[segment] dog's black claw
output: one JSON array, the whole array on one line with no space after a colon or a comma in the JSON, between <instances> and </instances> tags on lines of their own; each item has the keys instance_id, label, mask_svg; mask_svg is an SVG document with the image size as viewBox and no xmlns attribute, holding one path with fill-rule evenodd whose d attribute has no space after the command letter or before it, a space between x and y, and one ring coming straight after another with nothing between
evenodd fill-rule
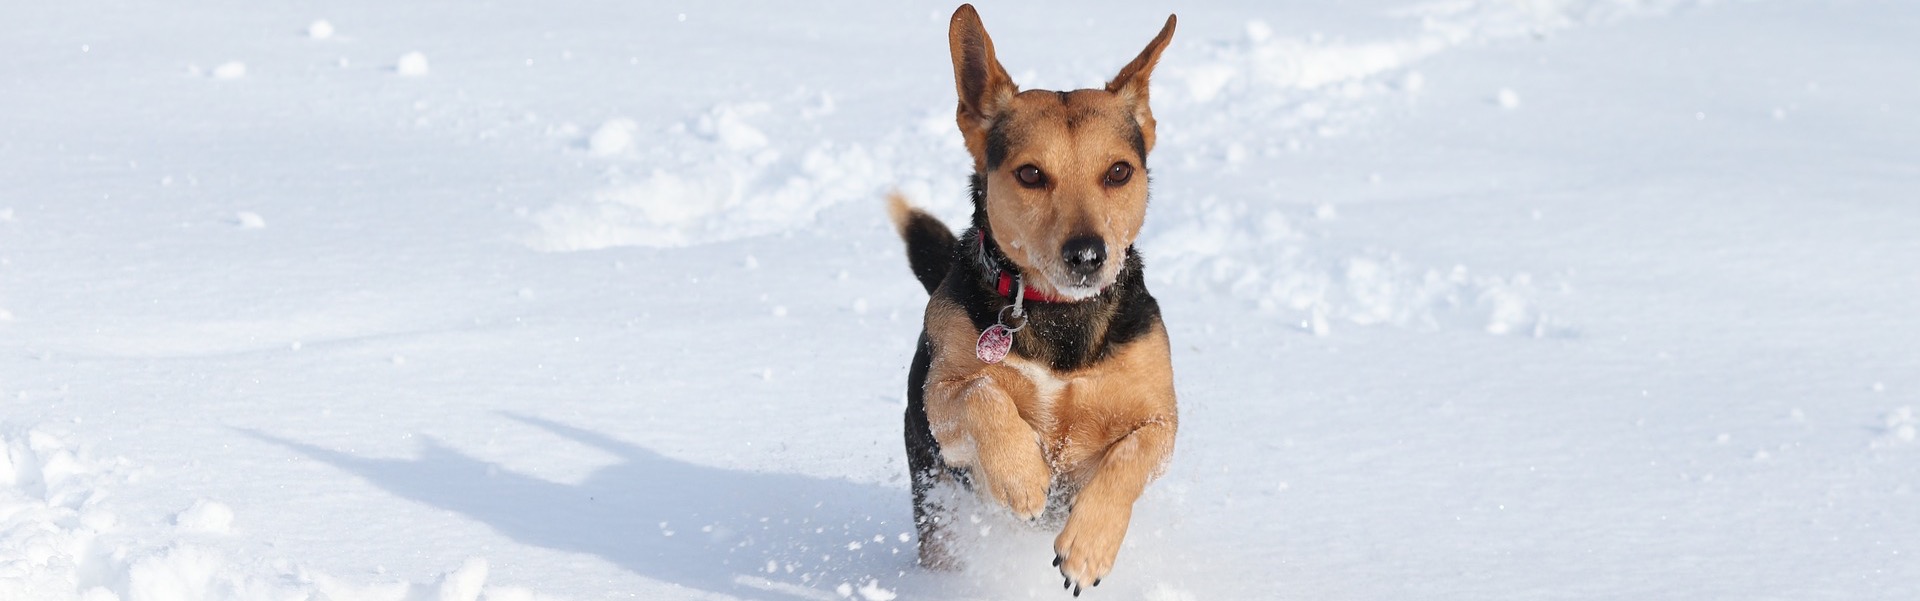
<instances>
[{"instance_id":1,"label":"dog's black claw","mask_svg":"<svg viewBox=\"0 0 1920 601\"><path fill-rule=\"evenodd\" d=\"M1070 588L1072 586L1070 577L1063 580L1063 590Z\"/></svg>"},{"instance_id":2,"label":"dog's black claw","mask_svg":"<svg viewBox=\"0 0 1920 601\"><path fill-rule=\"evenodd\" d=\"M1056 555L1052 562L1052 566L1056 567L1060 566L1062 562L1062 558L1060 556Z\"/></svg>"},{"instance_id":3,"label":"dog's black claw","mask_svg":"<svg viewBox=\"0 0 1920 601\"><path fill-rule=\"evenodd\" d=\"M1081 588L1076 585L1073 590L1073 596L1076 597L1080 596Z\"/></svg>"},{"instance_id":4,"label":"dog's black claw","mask_svg":"<svg viewBox=\"0 0 1920 601\"><path fill-rule=\"evenodd\" d=\"M1090 585L1095 587L1099 586L1102 580L1098 578Z\"/></svg>"}]
</instances>

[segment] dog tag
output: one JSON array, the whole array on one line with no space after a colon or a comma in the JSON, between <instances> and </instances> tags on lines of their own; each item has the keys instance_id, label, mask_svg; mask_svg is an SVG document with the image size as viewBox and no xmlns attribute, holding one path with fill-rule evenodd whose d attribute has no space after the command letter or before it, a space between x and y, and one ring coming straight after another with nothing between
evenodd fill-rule
<instances>
[{"instance_id":1,"label":"dog tag","mask_svg":"<svg viewBox=\"0 0 1920 601\"><path fill-rule=\"evenodd\" d=\"M996 364L1002 361L1010 350L1012 343L1012 331L1002 324L995 324L982 332L977 341L976 354L979 359L989 364Z\"/></svg>"}]
</instances>

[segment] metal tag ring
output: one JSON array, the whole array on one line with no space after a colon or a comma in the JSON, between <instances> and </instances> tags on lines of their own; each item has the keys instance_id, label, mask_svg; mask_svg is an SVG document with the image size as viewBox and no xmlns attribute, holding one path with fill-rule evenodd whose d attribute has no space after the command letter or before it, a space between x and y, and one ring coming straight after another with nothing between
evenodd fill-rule
<instances>
[{"instance_id":1,"label":"metal tag ring","mask_svg":"<svg viewBox=\"0 0 1920 601\"><path fill-rule=\"evenodd\" d=\"M1013 304L1002 308L997 316L996 322L1006 328L1009 334L1020 331L1027 325L1027 320L1023 312L1016 311L1014 316L1019 322L1018 326L1011 325L1007 320L1007 311L1017 309Z\"/></svg>"}]
</instances>

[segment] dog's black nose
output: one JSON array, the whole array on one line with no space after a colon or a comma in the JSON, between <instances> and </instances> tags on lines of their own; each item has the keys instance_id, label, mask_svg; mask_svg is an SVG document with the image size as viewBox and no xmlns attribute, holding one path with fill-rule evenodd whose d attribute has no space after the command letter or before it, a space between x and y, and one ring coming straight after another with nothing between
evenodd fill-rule
<instances>
[{"instance_id":1,"label":"dog's black nose","mask_svg":"<svg viewBox=\"0 0 1920 601\"><path fill-rule=\"evenodd\" d=\"M1078 276L1091 276L1103 266L1107 256L1105 244L1101 238L1092 236L1069 239L1063 246L1061 252L1063 260L1071 273Z\"/></svg>"}]
</instances>

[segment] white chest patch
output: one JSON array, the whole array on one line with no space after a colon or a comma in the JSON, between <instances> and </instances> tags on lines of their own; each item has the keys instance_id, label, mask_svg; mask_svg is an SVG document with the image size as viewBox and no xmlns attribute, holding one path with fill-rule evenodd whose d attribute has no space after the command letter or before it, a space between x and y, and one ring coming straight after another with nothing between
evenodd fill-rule
<instances>
[{"instance_id":1,"label":"white chest patch","mask_svg":"<svg viewBox=\"0 0 1920 601\"><path fill-rule=\"evenodd\" d=\"M1009 356L1005 361L1005 365L1015 368L1032 384L1036 392L1034 412L1038 416L1050 416L1053 406L1067 385L1066 381L1060 378L1050 369L1043 364L1025 359Z\"/></svg>"}]
</instances>

